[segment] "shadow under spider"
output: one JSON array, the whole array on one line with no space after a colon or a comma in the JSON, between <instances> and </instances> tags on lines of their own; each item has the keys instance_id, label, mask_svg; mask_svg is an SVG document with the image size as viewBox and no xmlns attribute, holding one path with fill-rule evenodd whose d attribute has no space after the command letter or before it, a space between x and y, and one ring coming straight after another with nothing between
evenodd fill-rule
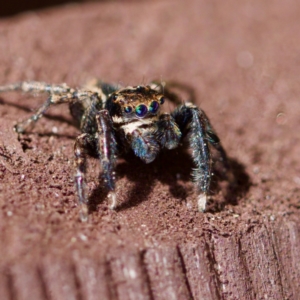
<instances>
[{"instance_id":1,"label":"shadow under spider","mask_svg":"<svg viewBox=\"0 0 300 300\"><path fill-rule=\"evenodd\" d=\"M178 153L177 155L174 150L167 153L160 153L155 161L149 164L144 163L132 153L125 155L125 161L117 164L116 169L117 178L127 177L129 181L133 182L133 186L128 195L121 197L126 200L116 206L116 211L121 211L128 208L136 206L142 202L147 200L149 195L155 186L157 180L168 185L170 188L170 192L176 199L184 200L187 196L187 191L177 182L175 174L180 173L181 175L181 180L189 182L190 176L188 168L184 168L179 164L174 164L173 159L178 159ZM107 191L105 190L102 178L100 176L98 186L93 190L89 199L89 212L97 210L97 206L104 200L107 195ZM192 164L192 162L187 154L182 155L182 160L186 160ZM122 192L119 188L118 195ZM118 179L116 183L118 185Z\"/></svg>"},{"instance_id":2,"label":"shadow under spider","mask_svg":"<svg viewBox=\"0 0 300 300\"><path fill-rule=\"evenodd\" d=\"M158 181L169 186L169 192L175 198L181 201L185 200L192 190L182 183L191 181L191 172L194 165L188 152L181 148L174 149L176 150L163 151L159 154L155 161L149 164L144 163L132 153L125 156L126 161L117 164L116 170L117 178L127 177L134 185L126 197L122 196L125 201L117 204L116 211L121 211L129 208L134 207L147 200L150 193L156 187L155 182ZM222 206L226 203L237 205L240 198L248 191L251 184L250 179L245 170L244 166L234 159L228 159L232 171L224 172L220 166L221 164L215 159L213 170L214 175L211 186L211 195L215 194L222 189L218 184L221 181L228 181L230 177L229 172L233 178L232 182L228 182L226 190L224 192L224 200L221 204L216 202L209 206L209 211L214 212L222 210ZM99 204L108 196L101 177L97 186L92 192L89 198L89 212L96 211ZM122 192L119 188L118 194ZM177 179L178 175L181 178Z\"/></svg>"},{"instance_id":3,"label":"shadow under spider","mask_svg":"<svg viewBox=\"0 0 300 300\"><path fill-rule=\"evenodd\" d=\"M236 160L232 158L228 158L228 161L230 168L228 171L224 171L224 167L221 168L221 163L216 160L213 170L214 176L212 180L210 188L212 196L222 190L223 200L219 201L213 201L213 205L208 205L207 211L214 213L222 211L224 208L225 204L238 205L239 200L248 192L251 185L252 184L249 176L245 170L245 166ZM226 187L222 189L220 183L221 181L225 181Z\"/></svg>"}]
</instances>

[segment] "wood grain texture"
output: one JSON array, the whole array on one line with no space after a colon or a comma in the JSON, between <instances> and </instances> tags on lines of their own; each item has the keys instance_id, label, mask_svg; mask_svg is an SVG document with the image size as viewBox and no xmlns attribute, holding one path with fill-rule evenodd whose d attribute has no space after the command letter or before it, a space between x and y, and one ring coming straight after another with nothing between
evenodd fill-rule
<instances>
[{"instance_id":1,"label":"wood grain texture","mask_svg":"<svg viewBox=\"0 0 300 300\"><path fill-rule=\"evenodd\" d=\"M230 183L219 168L218 157L213 155L214 167L210 199L205 213L198 213L190 175L193 165L188 151L180 148L161 153L153 163L145 164L132 155L121 157L116 166L117 209L113 211L108 208L107 194L99 179L100 167L97 159L88 159L87 187L90 204L89 221L84 223L79 221L76 195L74 191L74 141L80 131L72 123L67 106L55 107L29 132L19 136L12 130L15 123L27 118L46 98L13 93L0 94L0 299L90 300L103 299L206 299L210 300L245 299L281 299L298 300L300 293L300 209L299 117L300 107L299 62L300 3L295 0L279 1L257 0L246 3L242 1L166 0L162 1L111 1L61 7L0 20L0 85L23 80L37 80L53 83L66 83L77 88L93 77L106 81L127 85L146 84L153 79L172 80L190 88L179 92L185 102L187 90L192 90L197 104L205 111L227 151L235 181ZM167 111L172 107L166 101L164 105Z\"/></svg>"},{"instance_id":2,"label":"wood grain texture","mask_svg":"<svg viewBox=\"0 0 300 300\"><path fill-rule=\"evenodd\" d=\"M149 279L147 274L146 267L143 261L143 255L142 251L137 253L117 253L114 257L110 259L110 266L112 274L113 287L116 292L117 299L140 299L138 300L147 299L152 299L152 294Z\"/></svg>"},{"instance_id":3,"label":"wood grain texture","mask_svg":"<svg viewBox=\"0 0 300 300\"><path fill-rule=\"evenodd\" d=\"M247 299L297 299L298 285L299 227L294 221L282 221L258 225L238 236L227 236L207 233L210 237L207 243L203 238L198 245L183 245L154 248L141 251L132 251L126 252L126 249L115 250L108 254L105 260L81 256L76 253L68 258L55 257L51 255L36 257L34 264L26 259L19 259L17 263L8 265L6 271L1 271L0 282L1 299L80 299L84 300L103 299Z\"/></svg>"},{"instance_id":4,"label":"wood grain texture","mask_svg":"<svg viewBox=\"0 0 300 300\"><path fill-rule=\"evenodd\" d=\"M257 298L260 299L266 298L275 299L284 299L284 293L281 280L280 271L273 245L265 226L256 226L251 229L247 233L245 232L241 239L241 249L245 256L249 272L249 276Z\"/></svg>"},{"instance_id":5,"label":"wood grain texture","mask_svg":"<svg viewBox=\"0 0 300 300\"><path fill-rule=\"evenodd\" d=\"M214 263L208 246L203 240L197 245L180 245L179 249L184 265L184 271L186 275L191 293L194 299L220 299L219 288L219 284L217 275L214 270Z\"/></svg>"},{"instance_id":6,"label":"wood grain texture","mask_svg":"<svg viewBox=\"0 0 300 300\"><path fill-rule=\"evenodd\" d=\"M154 299L190 299L192 295L189 287L184 269L181 258L176 247L172 248L160 249L149 249L145 254L145 262L147 270L149 276L150 284Z\"/></svg>"},{"instance_id":7,"label":"wood grain texture","mask_svg":"<svg viewBox=\"0 0 300 300\"><path fill-rule=\"evenodd\" d=\"M224 236L213 234L211 237L213 255L215 262L215 270L218 275L219 283L219 287L222 292L222 299L254 299L255 294L251 283L249 271L242 251L240 242L238 238L234 236Z\"/></svg>"}]
</instances>

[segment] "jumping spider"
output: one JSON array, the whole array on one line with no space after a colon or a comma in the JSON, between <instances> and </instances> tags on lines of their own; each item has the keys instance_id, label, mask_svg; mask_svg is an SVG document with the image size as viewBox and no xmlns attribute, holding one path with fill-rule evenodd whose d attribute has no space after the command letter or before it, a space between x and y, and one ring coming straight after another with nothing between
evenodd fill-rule
<instances>
[{"instance_id":1,"label":"jumping spider","mask_svg":"<svg viewBox=\"0 0 300 300\"><path fill-rule=\"evenodd\" d=\"M226 154L205 113L192 102L181 103L178 96L167 87L157 83L121 88L117 86L97 81L81 89L70 88L66 84L58 85L53 85L40 82L29 81L0 86L0 92L17 91L48 94L48 98L35 114L25 121L16 125L14 130L18 133L23 133L43 116L48 108L52 105L68 103L71 114L78 124L82 132L76 139L74 147L76 173L75 174L75 184L81 209L81 219L86 220L88 211L87 206L88 200L86 190L86 159L87 153L99 159L101 164L104 182L110 196L112 209L116 207L115 178L115 168L117 156L131 149L144 163L151 163L162 149L173 149L179 146L183 139L187 140L195 167L192 172L193 179L198 193L198 208L200 212L205 210L212 172L211 167L211 153L209 145L213 146L220 154L225 166L227 162ZM178 106L171 114L161 112L161 107L167 99Z\"/></svg>"}]
</instances>

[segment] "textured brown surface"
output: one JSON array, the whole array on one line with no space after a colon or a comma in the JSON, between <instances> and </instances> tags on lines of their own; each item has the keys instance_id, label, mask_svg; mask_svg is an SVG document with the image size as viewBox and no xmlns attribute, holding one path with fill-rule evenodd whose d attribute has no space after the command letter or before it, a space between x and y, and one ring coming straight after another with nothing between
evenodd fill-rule
<instances>
[{"instance_id":1,"label":"textured brown surface","mask_svg":"<svg viewBox=\"0 0 300 300\"><path fill-rule=\"evenodd\" d=\"M16 121L27 117L44 99L15 94L1 94L0 115L0 242L0 299L299 299L300 258L299 201L300 175L299 151L300 73L299 63L300 51L300 6L298 1L254 1L247 3L239 1L173 1L97 3L62 8L0 21L0 84L23 80L39 80L55 83L66 82L77 87L93 76L123 85L146 83L154 78L171 79L188 85L195 90L197 101L209 116L229 155L238 183L237 189L227 191L226 179L214 184L214 194L205 214L198 213L189 174L192 165L188 155L179 150L162 153L156 161L147 166L132 156L128 161L120 160L117 169L118 210L109 211L105 192L98 181L99 166L96 160L91 159L88 177L92 212L87 223L79 223L73 184L73 142L78 132L71 124L67 107L53 108L33 131L19 139L12 129Z\"/></svg>"}]
</instances>

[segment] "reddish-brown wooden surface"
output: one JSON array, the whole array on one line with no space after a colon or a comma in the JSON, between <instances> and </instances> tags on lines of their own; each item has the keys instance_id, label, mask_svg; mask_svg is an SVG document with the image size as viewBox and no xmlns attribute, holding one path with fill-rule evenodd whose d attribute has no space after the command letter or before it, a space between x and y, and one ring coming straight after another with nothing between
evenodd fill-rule
<instances>
[{"instance_id":1,"label":"reddish-brown wooden surface","mask_svg":"<svg viewBox=\"0 0 300 300\"><path fill-rule=\"evenodd\" d=\"M300 193L299 120L300 106L300 36L300 5L297 0L243 2L235 0L226 1L171 1L113 2L76 5L0 20L0 84L23 80L37 80L78 86L93 77L126 85L146 83L152 79L173 80L189 86L194 90L198 104L205 110L227 150L237 183L236 187L229 187L225 179L214 180L212 196L205 214L197 212L190 176L191 160L182 149L162 153L155 161L147 166L134 157L117 162L117 180L118 210L109 210L105 192L98 181L99 165L95 159L89 159L88 187L90 193L91 211L87 224L79 222L76 198L73 185L73 143L78 131L71 123L67 107L53 108L30 133L19 138L13 130L14 123L26 118L43 102L43 98L9 93L0 96L0 299L241 299L299 299L300 258L299 201Z\"/></svg>"}]
</instances>

